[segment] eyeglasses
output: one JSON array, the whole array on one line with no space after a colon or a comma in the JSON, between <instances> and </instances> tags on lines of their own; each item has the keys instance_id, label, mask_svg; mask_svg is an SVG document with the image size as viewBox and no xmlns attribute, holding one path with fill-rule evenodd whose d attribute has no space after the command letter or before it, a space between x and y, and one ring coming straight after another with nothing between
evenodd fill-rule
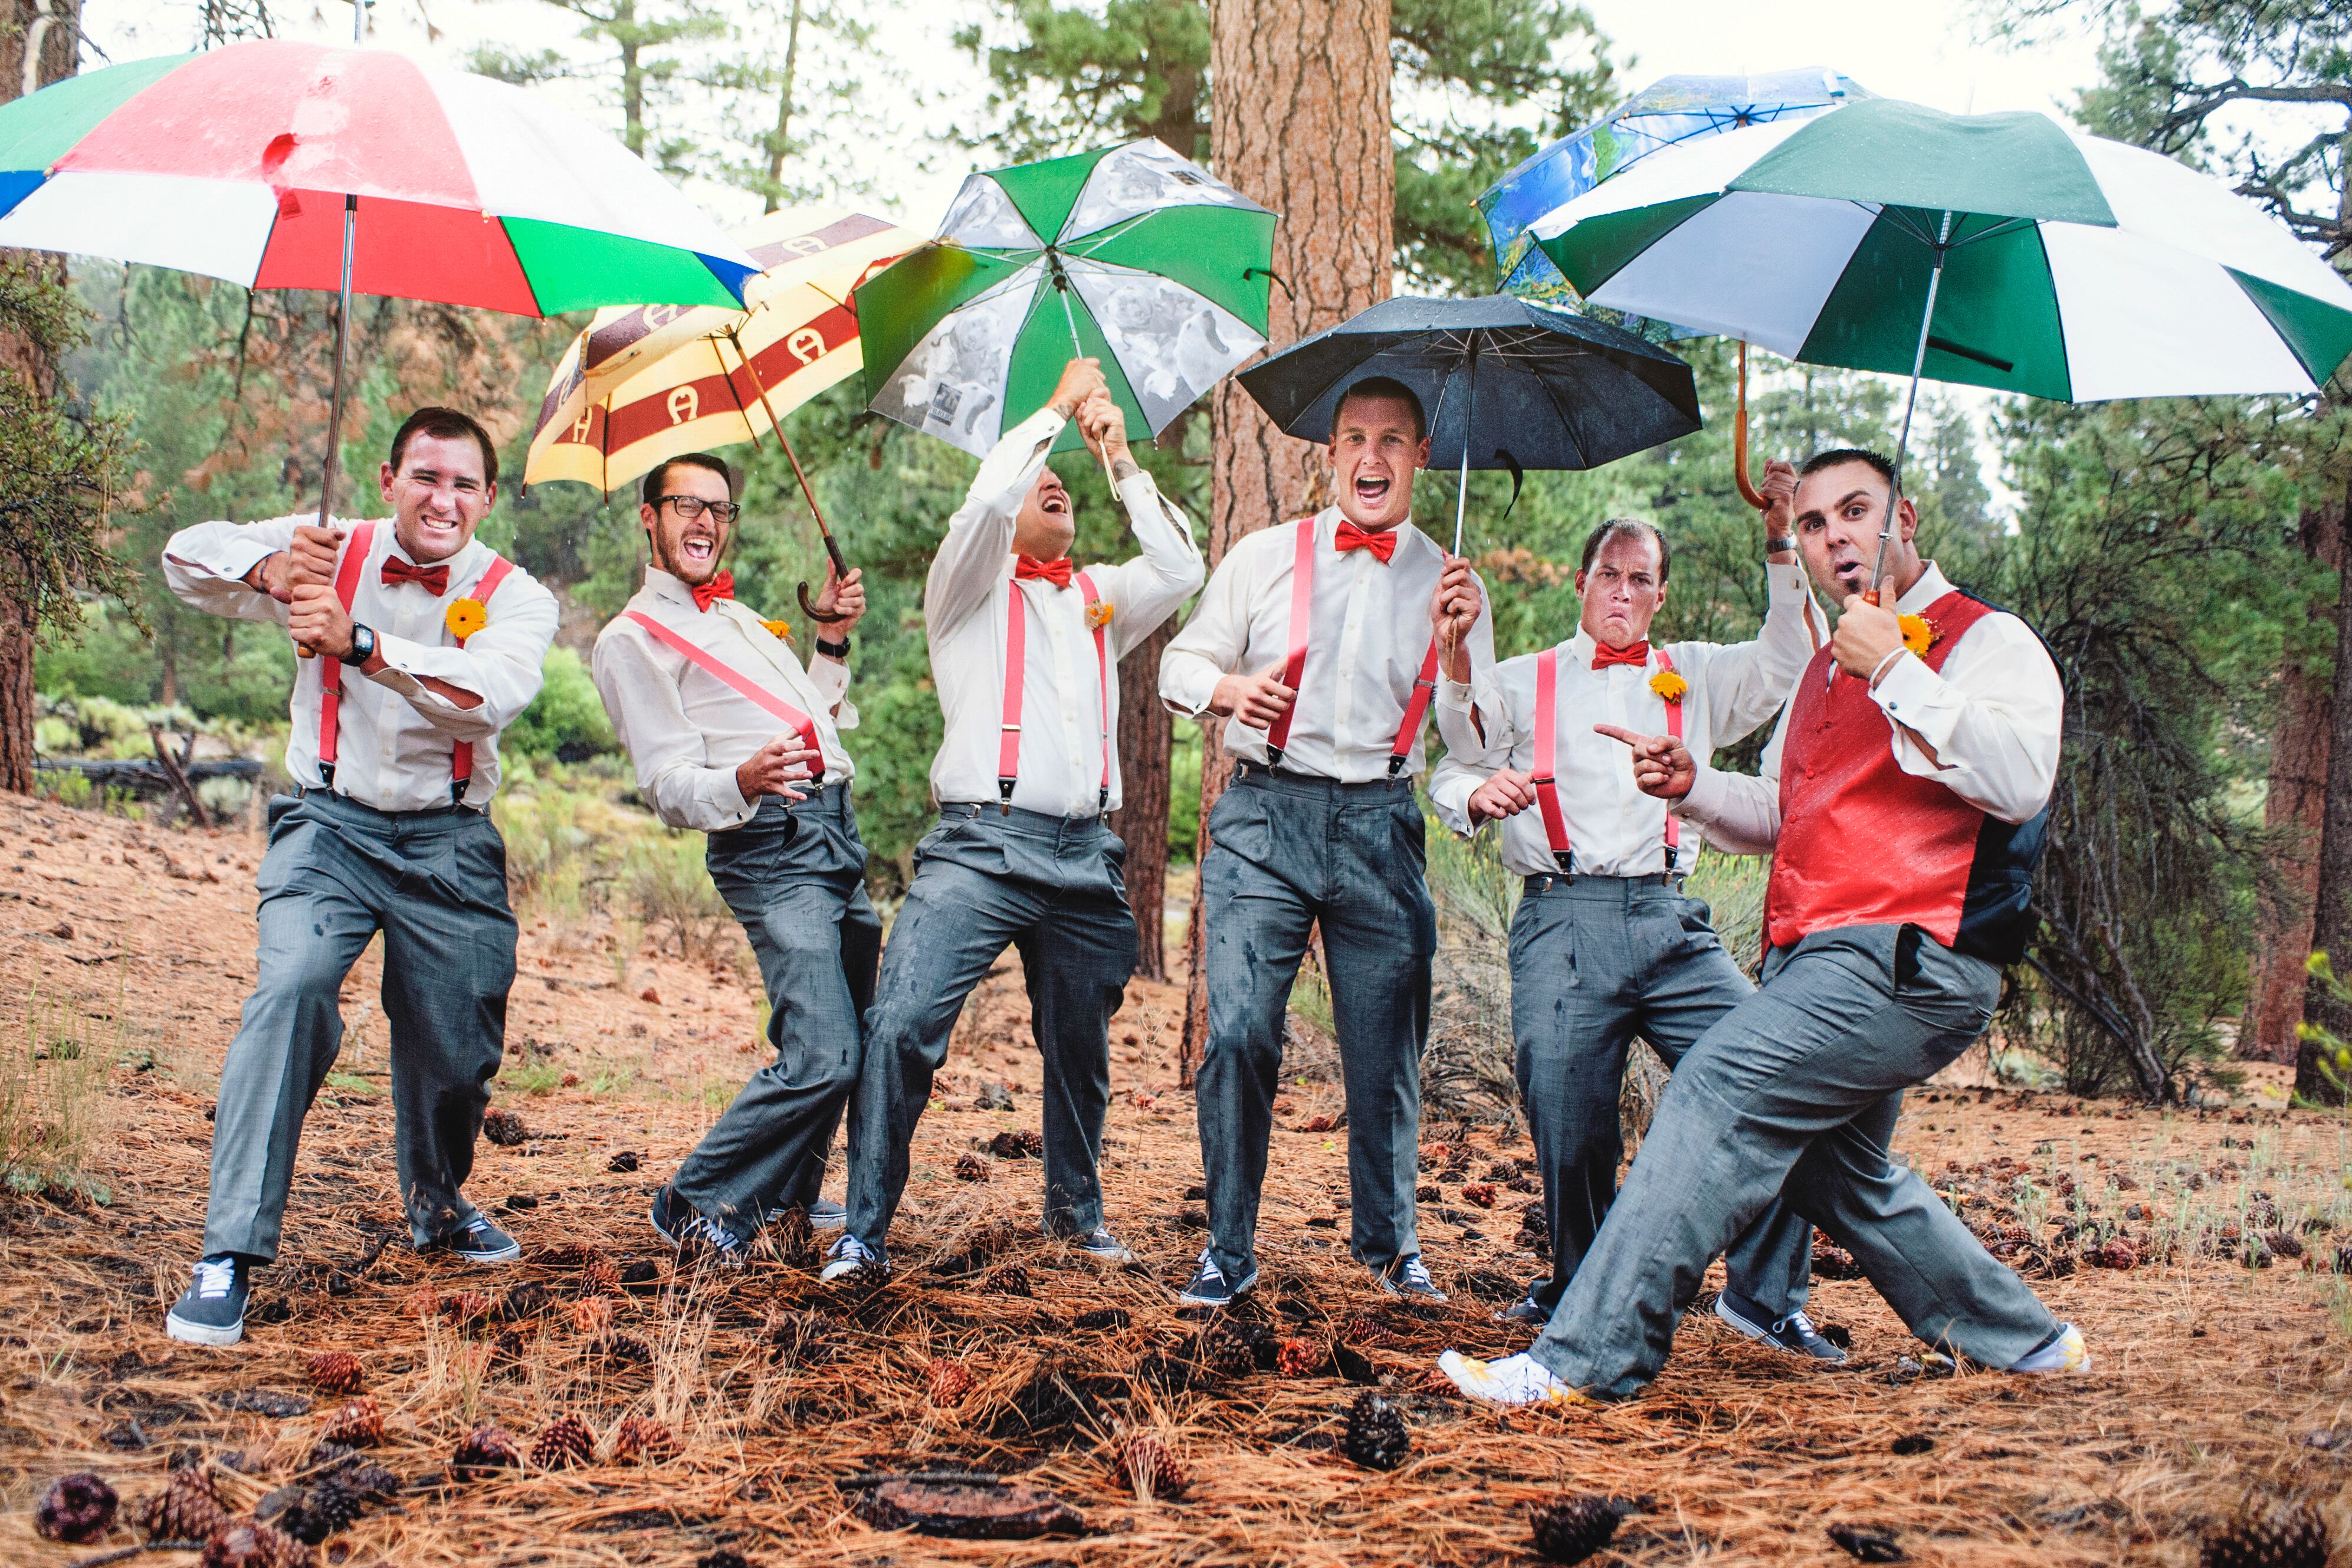
<instances>
[{"instance_id":1,"label":"eyeglasses","mask_svg":"<svg viewBox=\"0 0 2352 1568\"><path fill-rule=\"evenodd\" d=\"M657 510L662 504L673 504L680 519L691 521L700 518L707 510L720 523L732 523L740 514L740 505L729 501L713 501L688 495L667 495L657 499L654 504Z\"/></svg>"}]
</instances>

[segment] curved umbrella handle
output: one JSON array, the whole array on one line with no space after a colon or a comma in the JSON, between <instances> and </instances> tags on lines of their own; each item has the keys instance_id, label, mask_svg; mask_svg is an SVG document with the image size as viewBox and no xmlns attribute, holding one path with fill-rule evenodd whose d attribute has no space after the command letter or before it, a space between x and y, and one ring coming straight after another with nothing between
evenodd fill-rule
<instances>
[{"instance_id":1,"label":"curved umbrella handle","mask_svg":"<svg viewBox=\"0 0 2352 1568\"><path fill-rule=\"evenodd\" d=\"M1739 494L1748 504L1760 512L1768 510L1769 502L1751 484L1748 468L1748 416L1747 401L1748 369L1748 345L1743 339L1738 346L1738 388L1733 436L1734 450L1734 477Z\"/></svg>"}]
</instances>

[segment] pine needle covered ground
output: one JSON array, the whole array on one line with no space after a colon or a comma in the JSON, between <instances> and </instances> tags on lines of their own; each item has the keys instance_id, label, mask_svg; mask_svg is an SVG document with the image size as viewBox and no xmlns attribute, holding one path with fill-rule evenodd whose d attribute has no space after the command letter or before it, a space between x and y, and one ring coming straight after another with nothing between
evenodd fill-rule
<instances>
[{"instance_id":1,"label":"pine needle covered ground","mask_svg":"<svg viewBox=\"0 0 2352 1568\"><path fill-rule=\"evenodd\" d=\"M690 1564L728 1548L754 1563L1533 1563L1530 1506L1592 1493L1632 1505L1601 1563L1852 1562L1830 1528L1888 1531L1915 1563L2194 1563L2200 1531L2252 1497L2311 1499L2347 1537L2337 1498L2352 1459L2351 1300L2335 1261L2352 1237L2352 1129L2340 1118L2257 1107L2179 1115L1940 1083L1911 1097L1899 1144L2089 1337L2100 1372L2066 1382L1936 1373L1864 1281L1822 1279L1813 1315L1852 1335L1849 1368L1817 1372L1753 1348L1696 1312L1649 1396L1598 1414L1498 1415L1432 1389L1426 1373L1445 1344L1506 1352L1528 1337L1490 1321L1499 1296L1535 1267L1519 1245L1518 1140L1451 1124L1428 1127L1424 1245L1454 1306L1418 1313L1384 1301L1349 1259L1339 1089L1311 1074L1288 1086L1263 1225L1267 1279L1254 1315L1203 1337L1171 1297L1203 1240L1191 1098L1174 1088L1180 990L1138 983L1118 1021L1106 1179L1114 1225L1149 1266L1107 1275L1036 1236L1040 1167L986 1146L1036 1126L1037 1071L1013 960L975 999L921 1132L894 1279L882 1289L819 1287L807 1239L779 1226L769 1258L740 1276L677 1268L643 1222L647 1197L760 1057L748 955L656 956L601 914L544 921L528 909L499 1108L521 1117L521 1142L482 1146L468 1191L524 1242L523 1264L475 1271L413 1255L397 1224L375 955L345 991L346 1052L308 1126L281 1261L260 1278L247 1344L223 1352L171 1343L160 1321L199 1245L213 1088L251 973L254 835L173 832L0 796L0 1122L9 1170L0 1216L0 1561L50 1568L141 1540L127 1521L179 1463L204 1466L232 1511L300 1479L344 1404L314 1353L349 1355L383 1431L363 1455L404 1483L312 1553L328 1564ZM1003 1544L877 1533L853 1512L860 1476L937 1470L1016 1472L1076 1506L1089 1534ZM123 1523L88 1545L40 1540L34 1505L56 1477L94 1469L123 1494ZM1349 1409L1369 1377L1404 1415L1412 1451L1395 1469L1369 1469L1346 1456ZM524 1463L453 1480L451 1455L485 1424L512 1434ZM1149 1469L1162 1495L1139 1500L1121 1469ZM973 1108L999 1082L1013 1110Z\"/></svg>"}]
</instances>

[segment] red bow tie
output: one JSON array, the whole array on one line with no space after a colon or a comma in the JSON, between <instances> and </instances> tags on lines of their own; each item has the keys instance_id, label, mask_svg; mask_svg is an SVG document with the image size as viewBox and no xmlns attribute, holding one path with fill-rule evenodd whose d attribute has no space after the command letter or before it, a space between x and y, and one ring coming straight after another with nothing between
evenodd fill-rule
<instances>
[{"instance_id":1,"label":"red bow tie","mask_svg":"<svg viewBox=\"0 0 2352 1568\"><path fill-rule=\"evenodd\" d=\"M1367 531L1349 521L1342 520L1338 526L1335 541L1335 549L1342 552L1358 549L1368 549L1384 564L1391 561L1398 545L1398 534L1393 528L1379 531Z\"/></svg>"},{"instance_id":2,"label":"red bow tie","mask_svg":"<svg viewBox=\"0 0 2352 1568\"><path fill-rule=\"evenodd\" d=\"M387 586L414 582L436 596L444 595L447 589L450 568L446 563L423 568L395 556L388 556L381 566L381 582Z\"/></svg>"},{"instance_id":3,"label":"red bow tie","mask_svg":"<svg viewBox=\"0 0 2352 1568\"><path fill-rule=\"evenodd\" d=\"M1650 646L1645 638L1619 650L1596 642L1591 669L1600 670L1615 665L1645 666L1649 656Z\"/></svg>"},{"instance_id":4,"label":"red bow tie","mask_svg":"<svg viewBox=\"0 0 2352 1568\"><path fill-rule=\"evenodd\" d=\"M707 583L689 584L690 592L698 612L707 613L713 602L723 599L731 601L735 596L734 581L730 572L721 571Z\"/></svg>"},{"instance_id":5,"label":"red bow tie","mask_svg":"<svg viewBox=\"0 0 2352 1568\"><path fill-rule=\"evenodd\" d=\"M1026 554L1017 555L1013 576L1015 580L1045 580L1057 588L1067 588L1073 574L1072 563L1066 556L1050 561L1041 561Z\"/></svg>"}]
</instances>

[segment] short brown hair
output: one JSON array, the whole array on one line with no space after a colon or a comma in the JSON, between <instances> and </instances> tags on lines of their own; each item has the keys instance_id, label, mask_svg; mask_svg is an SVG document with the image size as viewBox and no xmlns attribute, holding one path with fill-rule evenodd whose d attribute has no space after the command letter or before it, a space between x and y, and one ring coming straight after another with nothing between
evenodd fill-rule
<instances>
[{"instance_id":1,"label":"short brown hair","mask_svg":"<svg viewBox=\"0 0 2352 1568\"><path fill-rule=\"evenodd\" d=\"M1643 520L1630 518L1618 518L1605 521L1591 531L1585 542L1579 571L1590 572L1601 548L1611 537L1620 534L1645 534L1655 542L1659 556L1659 581L1663 584L1670 575L1671 552L1667 539L1654 524Z\"/></svg>"},{"instance_id":2,"label":"short brown hair","mask_svg":"<svg viewBox=\"0 0 2352 1568\"><path fill-rule=\"evenodd\" d=\"M736 479L730 466L715 455L705 452L685 454L664 460L646 473L641 487L641 501L646 505L656 505L665 493L667 474L674 467L684 466L698 468L719 474L727 486L730 500L736 495Z\"/></svg>"},{"instance_id":3,"label":"short brown hair","mask_svg":"<svg viewBox=\"0 0 2352 1568\"><path fill-rule=\"evenodd\" d=\"M1404 383L1387 376L1370 376L1354 383L1344 391L1333 406L1332 423L1335 433L1347 404L1358 398L1378 398L1402 402L1412 410L1417 441L1428 436L1426 416L1420 396Z\"/></svg>"},{"instance_id":4,"label":"short brown hair","mask_svg":"<svg viewBox=\"0 0 2352 1568\"><path fill-rule=\"evenodd\" d=\"M498 481L499 466L495 446L486 428L477 420L461 411L430 405L414 411L398 428L390 447L390 465L395 474L399 472L412 437L420 434L441 439L471 438L478 446L483 460L486 484L494 487Z\"/></svg>"}]
</instances>

